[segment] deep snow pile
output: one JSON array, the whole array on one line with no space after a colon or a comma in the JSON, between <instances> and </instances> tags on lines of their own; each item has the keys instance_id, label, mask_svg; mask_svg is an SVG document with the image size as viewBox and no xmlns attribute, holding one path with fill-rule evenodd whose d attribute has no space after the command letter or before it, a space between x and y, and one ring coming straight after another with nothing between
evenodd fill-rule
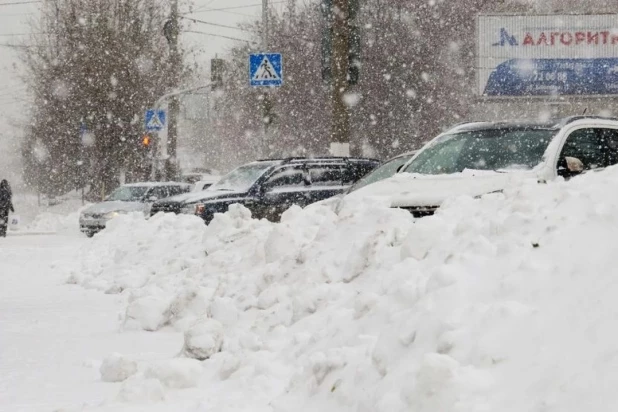
<instances>
[{"instance_id":1,"label":"deep snow pile","mask_svg":"<svg viewBox=\"0 0 618 412\"><path fill-rule=\"evenodd\" d=\"M183 364L144 366L124 383L117 402L141 400L128 394L145 392L147 401L166 399L161 392L197 384L201 391L191 394L197 405L209 405L203 410L316 411L579 411L583 410L612 411L618 409L618 395L611 383L618 381L618 298L617 244L614 240L618 225L618 168L583 176L566 183L520 182L516 187L478 199L462 197L449 201L435 216L414 221L406 211L386 208L376 201L345 205L338 215L325 205L287 211L281 224L252 220L248 211L238 206L206 227L195 217L158 215L148 221L121 216L85 247L80 266L74 268L69 282L127 296L127 308L121 327L126 330L138 328L155 331L168 326L185 332L185 345L171 362L190 360L183 372ZM175 373L188 379L188 385L175 385Z\"/></svg>"},{"instance_id":2,"label":"deep snow pile","mask_svg":"<svg viewBox=\"0 0 618 412\"><path fill-rule=\"evenodd\" d=\"M43 212L36 216L32 222L19 228L20 231L32 233L55 233L72 234L79 233L79 213L77 212L66 215L57 213L47 212Z\"/></svg>"},{"instance_id":3,"label":"deep snow pile","mask_svg":"<svg viewBox=\"0 0 618 412\"><path fill-rule=\"evenodd\" d=\"M78 214L74 211L83 209L85 207L82 201L81 193L74 191L65 194L55 199L57 203L53 204L48 204L49 200L43 199L39 199L36 194L25 192L20 192L16 190L13 198L13 202L15 209L15 215L20 216L20 224L17 229L21 231L41 233L65 233L72 231L79 230L78 223Z\"/></svg>"}]
</instances>

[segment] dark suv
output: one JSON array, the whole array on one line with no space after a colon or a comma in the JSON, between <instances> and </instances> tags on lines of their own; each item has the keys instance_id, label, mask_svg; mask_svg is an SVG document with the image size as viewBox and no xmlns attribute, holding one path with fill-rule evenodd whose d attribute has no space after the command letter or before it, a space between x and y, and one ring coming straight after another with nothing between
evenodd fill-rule
<instances>
[{"instance_id":1,"label":"dark suv","mask_svg":"<svg viewBox=\"0 0 618 412\"><path fill-rule=\"evenodd\" d=\"M252 162L235 169L207 190L200 192L156 202L151 209L151 215L159 212L194 213L202 217L208 224L213 218L215 213L225 213L230 205L238 203L250 209L254 218L265 218L272 221L278 221L284 211L294 204L304 207L312 203L340 194L351 185L380 164L376 159L324 157L322 158L293 158Z\"/></svg>"}]
</instances>

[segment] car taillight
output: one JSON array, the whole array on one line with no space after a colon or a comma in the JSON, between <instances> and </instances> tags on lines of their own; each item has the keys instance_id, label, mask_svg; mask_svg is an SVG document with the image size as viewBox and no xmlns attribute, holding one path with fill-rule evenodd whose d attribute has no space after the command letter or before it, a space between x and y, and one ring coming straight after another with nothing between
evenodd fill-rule
<instances>
[{"instance_id":1,"label":"car taillight","mask_svg":"<svg viewBox=\"0 0 618 412\"><path fill-rule=\"evenodd\" d=\"M196 215L200 215L204 213L205 209L205 205L201 204L197 204L199 205L196 205L195 212Z\"/></svg>"}]
</instances>

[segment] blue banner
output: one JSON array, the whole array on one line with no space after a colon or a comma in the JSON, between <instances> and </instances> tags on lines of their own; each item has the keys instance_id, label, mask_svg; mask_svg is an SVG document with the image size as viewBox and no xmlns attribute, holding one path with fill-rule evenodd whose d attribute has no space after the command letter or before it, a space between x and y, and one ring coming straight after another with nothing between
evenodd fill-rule
<instances>
[{"instance_id":1,"label":"blue banner","mask_svg":"<svg viewBox=\"0 0 618 412\"><path fill-rule=\"evenodd\" d=\"M618 94L618 58L596 58L594 59L512 59L501 64L491 73L484 92L484 96L543 96L566 95L609 95Z\"/></svg>"}]
</instances>

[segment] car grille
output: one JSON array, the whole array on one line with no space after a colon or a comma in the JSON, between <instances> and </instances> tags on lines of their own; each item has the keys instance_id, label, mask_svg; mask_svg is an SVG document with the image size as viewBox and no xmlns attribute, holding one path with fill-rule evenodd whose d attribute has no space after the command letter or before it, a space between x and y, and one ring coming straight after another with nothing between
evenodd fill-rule
<instances>
[{"instance_id":1,"label":"car grille","mask_svg":"<svg viewBox=\"0 0 618 412\"><path fill-rule=\"evenodd\" d=\"M438 206L408 206L404 207L400 207L398 208L406 210L409 212L416 218L419 218L433 215L438 208Z\"/></svg>"},{"instance_id":2,"label":"car grille","mask_svg":"<svg viewBox=\"0 0 618 412\"><path fill-rule=\"evenodd\" d=\"M151 216L155 214L160 212L167 213L171 213L180 214L181 210L181 204L179 203L167 203L163 204L154 204L151 209Z\"/></svg>"}]
</instances>

